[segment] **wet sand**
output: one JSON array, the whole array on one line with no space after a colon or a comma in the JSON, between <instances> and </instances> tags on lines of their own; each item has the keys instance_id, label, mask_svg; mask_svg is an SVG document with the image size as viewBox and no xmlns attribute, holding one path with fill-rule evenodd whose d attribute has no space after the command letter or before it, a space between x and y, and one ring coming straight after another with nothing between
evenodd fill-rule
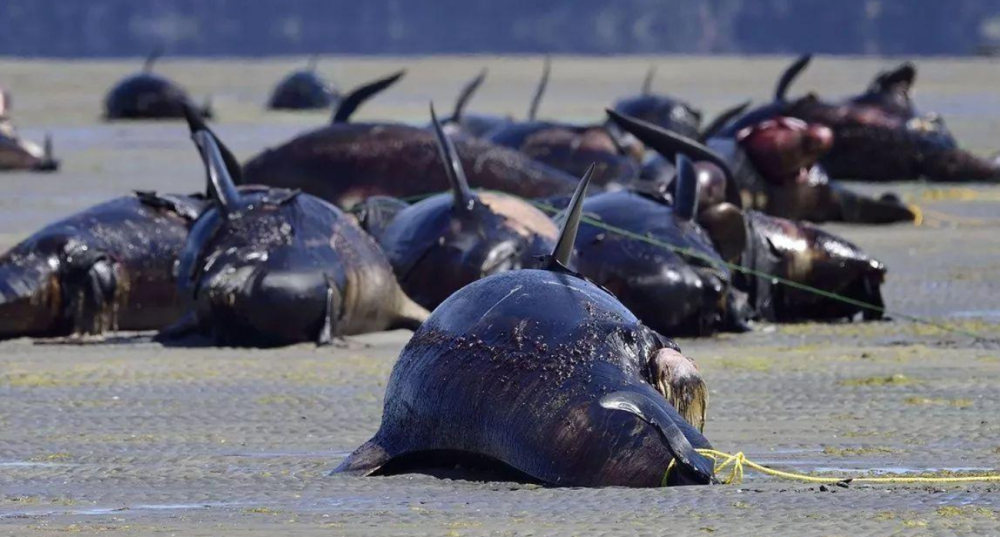
<instances>
[{"instance_id":1,"label":"wet sand","mask_svg":"<svg viewBox=\"0 0 1000 537\"><path fill-rule=\"evenodd\" d=\"M340 460L377 430L388 371L410 334L393 332L357 337L329 349L306 345L277 350L163 348L141 333L73 343L20 340L0 343L0 535L206 535L598 535L723 534L727 535L992 534L1000 532L1000 483L972 485L856 485L827 489L751 474L738 486L660 490L542 488L522 484L457 481L420 475L365 479L326 476ZM782 469L810 473L860 475L894 473L941 476L1000 469L1000 187L896 184L857 186L872 193L894 188L926 210L927 225L878 227L830 226L885 261L890 271L884 294L891 310L919 315L987 339L902 320L865 324L758 326L755 333L679 342L699 362L712 392L706 436L718 447ZM138 67L139 62L27 62L0 61L3 82L14 92L15 117L29 138L52 132L65 168L56 175L6 174L0 176L0 246L6 248L45 223L132 189L197 190L202 186L200 163L181 123L103 124L98 119L103 93L116 79ZM428 60L326 59L320 68L344 88L405 65L411 72L401 85L361 110L360 117L424 122L430 98L446 110L462 82L488 63L491 75L472 109L522 114L540 68L540 59L451 58ZM201 96L211 94L220 117L217 131L243 159L327 120L328 113L266 114L260 109L276 79L303 62L289 59L262 62L165 60L159 69ZM920 61L916 100L923 109L940 111L960 140L986 155L1000 144L1000 66L984 60ZM765 99L786 59L660 59L657 88L694 101L710 112L747 97ZM583 120L599 118L603 106L638 87L649 59L558 58L543 115ZM823 58L795 88L841 95L857 90L892 60L835 60Z\"/></svg>"}]
</instances>

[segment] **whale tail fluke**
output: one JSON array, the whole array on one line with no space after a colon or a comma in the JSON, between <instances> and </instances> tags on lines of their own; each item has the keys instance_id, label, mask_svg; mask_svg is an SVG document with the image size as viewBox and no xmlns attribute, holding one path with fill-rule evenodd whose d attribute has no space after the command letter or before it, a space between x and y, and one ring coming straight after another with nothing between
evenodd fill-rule
<instances>
[{"instance_id":1,"label":"whale tail fluke","mask_svg":"<svg viewBox=\"0 0 1000 537\"><path fill-rule=\"evenodd\" d=\"M393 329L399 329L416 330L425 321L429 318L430 312L426 309L415 302L406 295L404 291L400 288L398 291L397 302L396 321L388 328Z\"/></svg>"},{"instance_id":2,"label":"whale tail fluke","mask_svg":"<svg viewBox=\"0 0 1000 537\"><path fill-rule=\"evenodd\" d=\"M378 443L378 436L362 445L341 462L330 474L343 474L363 477L372 475L388 463L392 457L385 448Z\"/></svg>"}]
</instances>

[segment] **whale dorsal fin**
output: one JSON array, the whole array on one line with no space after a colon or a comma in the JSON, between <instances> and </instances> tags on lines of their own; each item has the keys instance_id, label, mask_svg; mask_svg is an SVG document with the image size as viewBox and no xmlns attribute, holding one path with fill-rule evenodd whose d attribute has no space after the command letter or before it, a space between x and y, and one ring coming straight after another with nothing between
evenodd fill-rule
<instances>
[{"instance_id":1,"label":"whale dorsal fin","mask_svg":"<svg viewBox=\"0 0 1000 537\"><path fill-rule=\"evenodd\" d=\"M579 183L568 206L558 217L556 221L561 221L561 230L555 248L550 256L545 256L542 265L542 269L555 270L566 270L573 252L578 230L582 217L583 204L590 183L597 165L591 164Z\"/></svg>"},{"instance_id":2,"label":"whale dorsal fin","mask_svg":"<svg viewBox=\"0 0 1000 537\"><path fill-rule=\"evenodd\" d=\"M463 87L458 97L450 120L455 123L460 122L461 118L468 103L484 81L488 73L488 69L484 68L480 73Z\"/></svg>"},{"instance_id":3,"label":"whale dorsal fin","mask_svg":"<svg viewBox=\"0 0 1000 537\"><path fill-rule=\"evenodd\" d=\"M662 397L657 402L647 395L634 391L617 391L603 396L598 402L603 408L630 413L654 428L666 443L680 470L687 478L696 483L709 484L714 482L714 464L695 450L673 417L664 407L671 408ZM677 419L684 419L677 415Z\"/></svg>"},{"instance_id":4,"label":"whale dorsal fin","mask_svg":"<svg viewBox=\"0 0 1000 537\"><path fill-rule=\"evenodd\" d=\"M207 180L207 196L218 203L222 212L227 213L234 209L239 203L240 195L235 185L231 165L227 160L225 154L232 156L200 118L199 114L191 106L185 106L185 114L191 135L198 149L206 168ZM239 171L238 162L235 169Z\"/></svg>"},{"instance_id":5,"label":"whale dorsal fin","mask_svg":"<svg viewBox=\"0 0 1000 537\"><path fill-rule=\"evenodd\" d=\"M873 80L869 86L869 91L877 93L888 92L892 92L898 88L901 92L905 93L909 92L915 82L916 74L916 68L914 64L907 61L890 70L879 73Z\"/></svg>"},{"instance_id":6,"label":"whale dorsal fin","mask_svg":"<svg viewBox=\"0 0 1000 537\"><path fill-rule=\"evenodd\" d=\"M243 184L242 168L238 160L229 149L207 125L204 120L205 116L204 112L196 109L189 105L185 105L184 113L192 136L197 131L206 131L214 138L225 164L226 169L230 176L236 184ZM211 105L210 100L206 100L205 108L209 109Z\"/></svg>"},{"instance_id":7,"label":"whale dorsal fin","mask_svg":"<svg viewBox=\"0 0 1000 537\"><path fill-rule=\"evenodd\" d=\"M716 152L697 142L647 122L607 109L607 113L616 124L626 131L632 134L647 146L667 157L680 153L685 153L691 159L708 161L718 166L726 176L726 183L727 200L738 207L742 206L734 174L727 161Z\"/></svg>"},{"instance_id":8,"label":"whale dorsal fin","mask_svg":"<svg viewBox=\"0 0 1000 537\"><path fill-rule=\"evenodd\" d=\"M452 141L445 133L437 117L433 104L430 104L430 111L436 135L437 147L454 196L454 206L456 210L471 210L475 203L475 198L471 191L460 159Z\"/></svg>"},{"instance_id":9,"label":"whale dorsal fin","mask_svg":"<svg viewBox=\"0 0 1000 537\"><path fill-rule=\"evenodd\" d=\"M775 96L775 101L784 102L787 97L787 92L792 83L810 63L812 58L812 54L803 54L796 59L782 74L776 87Z\"/></svg>"},{"instance_id":10,"label":"whale dorsal fin","mask_svg":"<svg viewBox=\"0 0 1000 537\"><path fill-rule=\"evenodd\" d=\"M317 69L319 61L319 54L313 54L308 58L307 62L306 71L310 73L315 73Z\"/></svg>"},{"instance_id":11,"label":"whale dorsal fin","mask_svg":"<svg viewBox=\"0 0 1000 537\"><path fill-rule=\"evenodd\" d=\"M656 72L656 65L650 65L645 76L642 86L641 91L641 95L647 96L652 93L652 86L653 82Z\"/></svg>"},{"instance_id":12,"label":"whale dorsal fin","mask_svg":"<svg viewBox=\"0 0 1000 537\"><path fill-rule=\"evenodd\" d=\"M711 120L706 127L702 129L699 135L698 141L704 143L715 135L732 120L737 117L741 116L752 103L752 101L748 100L724 110Z\"/></svg>"},{"instance_id":13,"label":"whale dorsal fin","mask_svg":"<svg viewBox=\"0 0 1000 537\"><path fill-rule=\"evenodd\" d=\"M542 99L544 95L549 81L551 68L551 57L546 55L544 63L542 75L537 86L530 105L527 117L528 121L534 121L537 117L538 110Z\"/></svg>"},{"instance_id":14,"label":"whale dorsal fin","mask_svg":"<svg viewBox=\"0 0 1000 537\"><path fill-rule=\"evenodd\" d=\"M162 46L160 46L153 49L146 58L143 65L143 73L151 73L158 59L163 56L164 50Z\"/></svg>"},{"instance_id":15,"label":"whale dorsal fin","mask_svg":"<svg viewBox=\"0 0 1000 537\"><path fill-rule=\"evenodd\" d=\"M405 74L406 70L400 70L390 75L366 84L351 91L340 103L336 110L331 123L346 123L360 105L376 94L384 90L395 83Z\"/></svg>"}]
</instances>

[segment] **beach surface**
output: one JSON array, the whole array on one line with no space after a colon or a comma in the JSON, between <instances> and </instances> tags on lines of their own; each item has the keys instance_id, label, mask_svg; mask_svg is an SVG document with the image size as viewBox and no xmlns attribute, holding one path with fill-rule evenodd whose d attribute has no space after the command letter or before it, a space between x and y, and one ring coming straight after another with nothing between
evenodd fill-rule
<instances>
[{"instance_id":1,"label":"beach surface","mask_svg":"<svg viewBox=\"0 0 1000 537\"><path fill-rule=\"evenodd\" d=\"M0 341L0 535L443 535L802 535L807 536L1000 534L1000 483L851 484L845 488L787 481L750 472L739 485L651 490L549 488L516 483L462 481L422 475L364 478L327 475L344 457L378 430L388 373L410 333L399 331L350 338L328 348L303 345L274 350L168 348L152 342L149 334L117 334L101 340ZM786 471L828 476L951 476L1000 472L1000 186L896 183L855 185L872 195L891 189L924 210L923 226L823 226L861 245L890 268L884 292L891 320L872 323L757 325L752 333L678 342L699 363L712 395L705 434L717 448ZM14 116L24 136L37 141L50 132L63 167L58 174L0 174L0 247L6 249L51 221L132 190L197 191L204 187L202 167L183 123L105 123L100 119L103 94L120 78L139 69L142 60L94 62L38 61L0 59L0 82L14 94ZM788 58L557 58L541 116L576 121L600 120L605 106L637 91L650 62L658 66L655 90L677 95L712 113L747 98L767 101ZM357 118L426 123L428 101L448 111L460 86L486 65L491 71L471 110L524 116L542 59L477 57L370 59L329 57L320 62L320 71L344 90L404 66L407 78L360 110ZM195 61L165 58L157 67L201 100L210 96L219 118L212 126L243 160L328 121L330 113L267 113L262 107L277 80L305 64L305 58ZM918 59L917 106L941 114L963 145L987 156L1000 147L1000 64L980 59ZM877 72L899 60L818 58L793 88L793 95L813 90L832 98L860 91Z\"/></svg>"}]
</instances>

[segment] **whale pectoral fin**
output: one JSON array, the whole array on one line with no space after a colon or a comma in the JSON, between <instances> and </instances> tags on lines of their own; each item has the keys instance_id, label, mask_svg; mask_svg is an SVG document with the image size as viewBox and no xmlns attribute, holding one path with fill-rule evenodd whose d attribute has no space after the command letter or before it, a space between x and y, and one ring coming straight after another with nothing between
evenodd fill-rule
<instances>
[{"instance_id":1,"label":"whale pectoral fin","mask_svg":"<svg viewBox=\"0 0 1000 537\"><path fill-rule=\"evenodd\" d=\"M882 320L885 316L885 306L881 291L880 282L876 281L871 277L865 277L862 283L864 295L864 301L881 309L875 309L865 308L862 312L862 318L866 321L875 321Z\"/></svg>"},{"instance_id":2,"label":"whale pectoral fin","mask_svg":"<svg viewBox=\"0 0 1000 537\"><path fill-rule=\"evenodd\" d=\"M361 446L352 453L333 470L330 475L339 474L343 474L361 476L367 476L371 475L377 471L390 461L391 456L384 447L377 443L376 439L372 439Z\"/></svg>"},{"instance_id":3,"label":"whale pectoral fin","mask_svg":"<svg viewBox=\"0 0 1000 537\"><path fill-rule=\"evenodd\" d=\"M602 407L631 413L655 428L666 443L677 464L674 475L670 476L669 485L698 484L714 484L714 463L697 452L673 418L662 405L645 394L633 391L617 391L604 396L598 401Z\"/></svg>"},{"instance_id":4,"label":"whale pectoral fin","mask_svg":"<svg viewBox=\"0 0 1000 537\"><path fill-rule=\"evenodd\" d=\"M66 306L65 315L71 324L73 335L98 335L108 331L117 330L117 313L118 271L115 263L99 252L80 247L70 247L66 254L66 270L62 283Z\"/></svg>"},{"instance_id":5,"label":"whale pectoral fin","mask_svg":"<svg viewBox=\"0 0 1000 537\"><path fill-rule=\"evenodd\" d=\"M334 330L333 325L335 321L336 296L334 288L328 285L326 297L326 304L323 322L317 340L317 346L325 346L331 344L333 340Z\"/></svg>"}]
</instances>

